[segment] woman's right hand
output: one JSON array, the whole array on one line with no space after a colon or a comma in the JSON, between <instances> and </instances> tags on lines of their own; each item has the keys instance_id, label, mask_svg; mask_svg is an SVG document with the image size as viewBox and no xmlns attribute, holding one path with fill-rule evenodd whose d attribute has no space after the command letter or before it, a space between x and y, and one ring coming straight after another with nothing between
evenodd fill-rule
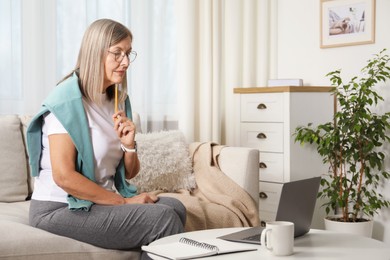
<instances>
[{"instance_id":1,"label":"woman's right hand","mask_svg":"<svg viewBox=\"0 0 390 260\"><path fill-rule=\"evenodd\" d=\"M124 198L126 204L149 204L149 203L153 204L158 201L159 198L155 195L151 194L145 192L130 198Z\"/></svg>"}]
</instances>

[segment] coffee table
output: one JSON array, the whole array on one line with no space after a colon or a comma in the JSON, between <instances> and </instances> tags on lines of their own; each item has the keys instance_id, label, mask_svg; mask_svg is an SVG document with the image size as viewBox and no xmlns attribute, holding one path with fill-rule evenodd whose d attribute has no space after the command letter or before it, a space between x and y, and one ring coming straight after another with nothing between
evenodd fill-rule
<instances>
[{"instance_id":1,"label":"coffee table","mask_svg":"<svg viewBox=\"0 0 390 260\"><path fill-rule=\"evenodd\" d=\"M264 259L308 259L313 260L322 259L326 260L333 259L349 259L356 260L360 259L381 260L390 260L390 246L380 241L365 237L351 234L339 233L329 231L312 229L310 232L303 236L295 239L294 244L294 253L290 256L278 257L274 256L267 250L258 245L258 251L252 251L221 255L196 259L221 259L225 260ZM246 228L224 228L222 229L213 229L190 232L174 235L157 240L151 243L151 245L163 244L172 242L176 242L183 236L193 239L198 240L214 238L233 232L239 231ZM148 255L153 259L166 259L152 254Z\"/></svg>"}]
</instances>

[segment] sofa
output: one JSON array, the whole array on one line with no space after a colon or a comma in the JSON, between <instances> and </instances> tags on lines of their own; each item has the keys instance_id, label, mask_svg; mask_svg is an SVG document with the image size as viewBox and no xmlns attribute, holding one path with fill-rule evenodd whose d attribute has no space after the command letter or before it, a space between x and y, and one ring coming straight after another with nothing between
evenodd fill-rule
<instances>
[{"instance_id":1,"label":"sofa","mask_svg":"<svg viewBox=\"0 0 390 260\"><path fill-rule=\"evenodd\" d=\"M0 208L0 259L54 259L58 260L65 259L136 259L140 259L140 250L127 251L103 249L65 237L60 236L29 226L28 220L29 210L29 201L32 191L32 181L29 174L28 159L25 147L25 133L30 117L15 115L0 115L0 122ZM258 201L258 151L250 148L236 147L224 147L221 151L218 160L221 171L246 191L257 205ZM139 126L139 118L136 114L134 119Z\"/></svg>"}]
</instances>

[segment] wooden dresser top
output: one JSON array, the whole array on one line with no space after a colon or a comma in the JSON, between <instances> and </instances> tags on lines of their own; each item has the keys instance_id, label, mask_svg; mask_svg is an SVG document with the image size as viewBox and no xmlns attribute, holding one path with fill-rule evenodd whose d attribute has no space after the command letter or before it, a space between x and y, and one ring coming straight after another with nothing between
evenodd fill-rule
<instances>
[{"instance_id":1,"label":"wooden dresser top","mask_svg":"<svg viewBox=\"0 0 390 260\"><path fill-rule=\"evenodd\" d=\"M335 87L323 86L280 86L276 87L262 87L240 88L234 88L234 93L239 94L245 94L264 93L268 93L289 92L331 92L334 88Z\"/></svg>"}]
</instances>

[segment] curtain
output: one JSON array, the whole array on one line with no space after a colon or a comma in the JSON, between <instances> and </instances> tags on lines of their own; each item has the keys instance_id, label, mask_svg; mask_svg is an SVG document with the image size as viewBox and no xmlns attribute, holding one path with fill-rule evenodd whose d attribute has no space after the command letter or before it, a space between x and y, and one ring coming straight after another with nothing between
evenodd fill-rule
<instances>
[{"instance_id":1,"label":"curtain","mask_svg":"<svg viewBox=\"0 0 390 260\"><path fill-rule=\"evenodd\" d=\"M82 37L87 26L97 19L104 18L114 19L128 26L134 35L133 48L138 54L137 59L130 66L128 73L129 94L133 105L133 110L141 114L142 130L146 132L168 129L177 129L177 87L175 74L176 70L176 39L174 7L174 0L30 0L0 0L0 31L3 36L0 40L1 54L2 60L0 74L3 80L0 84L0 114L35 114L43 100L55 86L57 82L74 68Z\"/></svg>"},{"instance_id":2,"label":"curtain","mask_svg":"<svg viewBox=\"0 0 390 260\"><path fill-rule=\"evenodd\" d=\"M129 94L134 108L141 115L142 131L147 132L172 129L179 129L183 131L188 142L195 141L213 141L224 144L234 144L234 113L238 112L234 105L233 88L264 86L270 76L275 75L276 47L276 25L275 6L278 1L264 0L89 0L14 0L0 0L1 23L0 28L3 36L0 42L3 52L0 57L7 57L2 64L1 76L4 80L0 84L0 114L18 113L23 114L34 114L43 100L55 86L58 81L74 67L82 36L87 26L93 21L100 18L111 18L128 26L134 35L133 48L138 54L137 59L130 66L128 73Z\"/></svg>"},{"instance_id":3,"label":"curtain","mask_svg":"<svg viewBox=\"0 0 390 260\"><path fill-rule=\"evenodd\" d=\"M21 40L22 36L20 31L21 23L21 1L1 0L0 5L1 14L0 17L0 55L1 59L0 66L0 75L1 79L0 86L0 111L4 111L8 113L16 113L11 110L21 105L23 97L22 94L21 63L22 50L21 45Z\"/></svg>"},{"instance_id":4,"label":"curtain","mask_svg":"<svg viewBox=\"0 0 390 260\"><path fill-rule=\"evenodd\" d=\"M224 144L234 144L234 116L235 111L233 89L239 87L250 87L265 86L268 79L272 73L271 64L272 53L270 49L272 32L268 29L271 9L276 9L270 4L270 0L212 0L190 0L186 1L176 0L178 46L177 51L177 66L179 127L185 134L188 141L213 141Z\"/></svg>"},{"instance_id":5,"label":"curtain","mask_svg":"<svg viewBox=\"0 0 390 260\"><path fill-rule=\"evenodd\" d=\"M130 86L130 95L133 107L141 115L142 129L144 132L148 132L164 130L177 129L177 94L176 69L176 17L174 14L174 0L136 0L132 0L129 8L130 12L129 27L134 35L133 48L138 54L137 59L131 64L128 75L128 82Z\"/></svg>"}]
</instances>

